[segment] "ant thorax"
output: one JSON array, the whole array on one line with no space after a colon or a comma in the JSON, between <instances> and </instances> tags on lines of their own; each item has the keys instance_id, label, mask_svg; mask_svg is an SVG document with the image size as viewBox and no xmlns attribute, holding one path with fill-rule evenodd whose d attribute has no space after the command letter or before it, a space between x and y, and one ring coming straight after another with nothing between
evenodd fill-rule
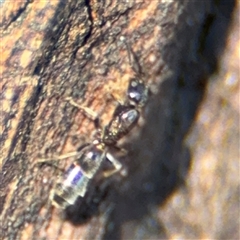
<instances>
[{"instance_id":1,"label":"ant thorax","mask_svg":"<svg viewBox=\"0 0 240 240\"><path fill-rule=\"evenodd\" d=\"M116 109L113 115L113 117L109 124L104 128L103 136L102 137L102 141L104 144L111 145L115 145L119 139L120 139L131 131L131 129L135 126L138 121L140 115L138 111L133 107L131 106L119 105Z\"/></svg>"}]
</instances>

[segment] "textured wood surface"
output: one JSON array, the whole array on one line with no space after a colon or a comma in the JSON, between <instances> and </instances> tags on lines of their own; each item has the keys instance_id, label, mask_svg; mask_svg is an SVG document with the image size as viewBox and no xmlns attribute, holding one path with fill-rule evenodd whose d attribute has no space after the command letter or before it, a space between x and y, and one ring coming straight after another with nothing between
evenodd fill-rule
<instances>
[{"instance_id":1,"label":"textured wood surface","mask_svg":"<svg viewBox=\"0 0 240 240\"><path fill-rule=\"evenodd\" d=\"M239 40L238 35L239 3L232 1L125 1L79 1L30 1L11 3L6 1L1 4L1 56L0 61L1 79L0 83L1 155L0 195L1 203L0 235L2 239L173 239L238 239L239 187L239 92ZM133 75L125 46L121 40L121 36L126 37L146 75L146 82L152 90L152 95L143 115L143 120L122 143L129 153L120 159L128 168L128 176L124 179L116 176L94 187L86 205L87 210L75 208L65 214L52 207L49 196L60 173L53 167L36 165L39 158L58 156L73 151L83 143L91 140L95 125L67 101L68 96L100 113L103 124L107 124L116 104L110 95L120 100L124 99L129 78ZM68 166L72 159L59 162L61 168Z\"/></svg>"}]
</instances>

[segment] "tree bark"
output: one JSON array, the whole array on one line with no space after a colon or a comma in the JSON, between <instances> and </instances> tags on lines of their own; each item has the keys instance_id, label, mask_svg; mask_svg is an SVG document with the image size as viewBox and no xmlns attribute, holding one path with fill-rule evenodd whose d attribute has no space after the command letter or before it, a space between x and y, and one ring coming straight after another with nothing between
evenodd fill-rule
<instances>
[{"instance_id":1,"label":"tree bark","mask_svg":"<svg viewBox=\"0 0 240 240\"><path fill-rule=\"evenodd\" d=\"M234 46L240 46L237 37L237 28L239 21L239 3L219 1L110 1L30 1L10 3L6 1L1 4L1 100L0 118L1 122L1 173L0 177L1 221L1 239L153 239L194 238L233 239L239 236L238 224L224 213L229 212L235 216L238 211L237 172L231 177L231 168L238 169L239 113L239 104L236 99L239 94L239 77L234 78L239 72L239 67L226 59L232 58L240 62ZM107 180L101 180L91 187L84 209L77 206L67 211L59 211L51 205L50 195L61 172L52 166L38 164L40 158L53 158L75 150L84 143L91 142L95 128L93 122L67 101L69 97L80 104L87 106L99 114L103 126L109 122L116 105L114 98L120 101L125 99L129 80L134 74L122 36L126 39L136 56L152 93L146 107L141 113L143 121L120 143L129 153L119 159L128 167L128 175L123 179L116 175ZM65 169L74 159L66 159L57 163L59 168ZM211 113L220 110L221 115L218 119ZM225 143L232 139L236 140L231 146ZM232 203L225 203L231 195ZM225 178L224 186L218 182ZM207 115L208 122L202 122ZM224 173L226 164L229 169ZM229 80L229 73L234 81ZM217 78L222 78L225 85ZM229 123L223 128L225 122Z\"/></svg>"}]
</instances>

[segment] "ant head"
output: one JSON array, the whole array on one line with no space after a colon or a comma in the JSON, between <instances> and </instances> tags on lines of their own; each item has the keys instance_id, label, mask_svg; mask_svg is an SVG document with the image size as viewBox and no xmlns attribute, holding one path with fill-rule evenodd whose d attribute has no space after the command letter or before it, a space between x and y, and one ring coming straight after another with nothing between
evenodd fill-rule
<instances>
[{"instance_id":1,"label":"ant head","mask_svg":"<svg viewBox=\"0 0 240 240\"><path fill-rule=\"evenodd\" d=\"M127 94L128 94L128 98L131 104L138 107L141 107L145 105L148 98L148 89L147 87L142 80L134 78L132 78L129 83Z\"/></svg>"}]
</instances>

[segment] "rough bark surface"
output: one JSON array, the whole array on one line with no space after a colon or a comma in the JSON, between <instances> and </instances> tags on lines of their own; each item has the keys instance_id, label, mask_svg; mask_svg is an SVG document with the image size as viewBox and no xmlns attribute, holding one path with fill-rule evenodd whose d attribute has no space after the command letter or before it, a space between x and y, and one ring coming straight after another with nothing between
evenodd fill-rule
<instances>
[{"instance_id":1,"label":"rough bark surface","mask_svg":"<svg viewBox=\"0 0 240 240\"><path fill-rule=\"evenodd\" d=\"M146 239L239 239L239 144L239 47L239 23L240 9L238 1L118 1L114 0L98 1L29 1L22 2L0 2L1 32L0 84L1 154L0 197L1 203L0 235L1 239ZM152 94L142 115L144 120L120 143L129 153L119 159L128 167L128 176L123 179L118 175L102 180L90 189L84 209L79 209L77 204L63 213L52 207L49 197L60 172L51 166L37 164L39 159L62 155L75 150L85 142L91 142L95 124L65 100L70 97L80 104L85 105L100 113L103 126L110 120L116 104L111 95L120 100L124 100L129 79L133 74L125 45L121 40L121 36L125 37L136 55L144 73ZM73 159L67 159L58 163L60 168L66 168Z\"/></svg>"}]
</instances>

